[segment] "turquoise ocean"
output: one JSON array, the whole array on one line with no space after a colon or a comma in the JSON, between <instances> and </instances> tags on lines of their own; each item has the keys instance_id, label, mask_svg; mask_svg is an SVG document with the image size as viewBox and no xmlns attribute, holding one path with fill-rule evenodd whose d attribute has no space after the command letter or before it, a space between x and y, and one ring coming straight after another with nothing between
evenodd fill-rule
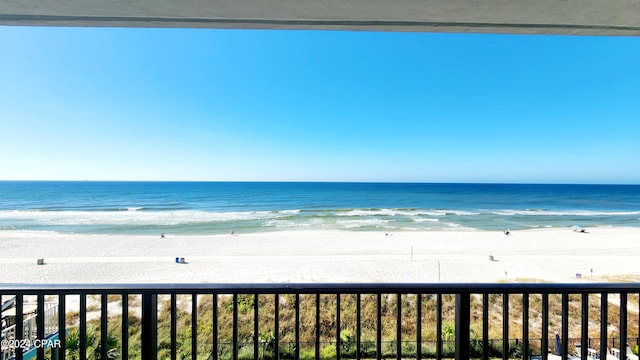
<instances>
[{"instance_id":1,"label":"turquoise ocean","mask_svg":"<svg viewBox=\"0 0 640 360\"><path fill-rule=\"evenodd\" d=\"M286 230L303 230L336 229L352 231L455 231L466 230L493 231L505 229L518 230L541 228L570 228L575 225L586 227L640 227L640 185L476 184L416 183L379 183L193 182L74 182L52 181L0 181L0 231L36 231L61 233L155 235L162 233L181 235L226 234L233 230L238 233Z\"/></svg>"}]
</instances>

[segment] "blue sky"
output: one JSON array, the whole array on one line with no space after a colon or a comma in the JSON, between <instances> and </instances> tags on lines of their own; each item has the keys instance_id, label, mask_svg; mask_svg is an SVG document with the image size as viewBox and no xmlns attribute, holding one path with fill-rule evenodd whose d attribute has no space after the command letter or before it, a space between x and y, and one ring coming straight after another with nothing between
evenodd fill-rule
<instances>
[{"instance_id":1,"label":"blue sky","mask_svg":"<svg viewBox=\"0 0 640 360\"><path fill-rule=\"evenodd\" d=\"M640 38L318 31L294 31L0 27L0 180L134 180L488 182L549 183L640 183Z\"/></svg>"}]
</instances>

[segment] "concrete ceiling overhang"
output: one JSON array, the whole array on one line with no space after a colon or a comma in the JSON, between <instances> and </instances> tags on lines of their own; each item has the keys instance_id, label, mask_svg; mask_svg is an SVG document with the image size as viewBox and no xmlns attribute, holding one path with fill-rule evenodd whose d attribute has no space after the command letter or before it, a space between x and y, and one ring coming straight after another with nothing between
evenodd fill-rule
<instances>
[{"instance_id":1,"label":"concrete ceiling overhang","mask_svg":"<svg viewBox=\"0 0 640 360\"><path fill-rule=\"evenodd\" d=\"M591 35L617 35L640 36L640 0L0 0L0 25L33 26L197 28L348 30L489 33Z\"/></svg>"}]
</instances>

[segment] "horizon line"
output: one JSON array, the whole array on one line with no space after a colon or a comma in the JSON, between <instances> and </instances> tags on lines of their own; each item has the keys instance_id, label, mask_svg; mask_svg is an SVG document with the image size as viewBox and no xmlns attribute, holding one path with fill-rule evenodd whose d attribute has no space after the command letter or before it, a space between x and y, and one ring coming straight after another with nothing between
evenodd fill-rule
<instances>
[{"instance_id":1,"label":"horizon line","mask_svg":"<svg viewBox=\"0 0 640 360\"><path fill-rule=\"evenodd\" d=\"M0 179L0 182L46 182L93 183L105 183L109 182L116 183L210 183L280 183L284 184L289 183L302 183L315 184L319 183L334 184L451 184L504 185L591 185L640 186L640 183L619 183L589 182L499 182L477 181L379 181L333 181L311 180L299 181L301 180L121 180L72 180L50 179L43 180L41 179L34 180L24 179L17 180L13 179Z\"/></svg>"}]
</instances>

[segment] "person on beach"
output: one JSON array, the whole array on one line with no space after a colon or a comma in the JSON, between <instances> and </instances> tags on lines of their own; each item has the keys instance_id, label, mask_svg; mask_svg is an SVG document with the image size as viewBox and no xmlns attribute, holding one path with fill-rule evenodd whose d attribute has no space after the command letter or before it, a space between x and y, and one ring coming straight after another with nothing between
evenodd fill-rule
<instances>
[{"instance_id":1,"label":"person on beach","mask_svg":"<svg viewBox=\"0 0 640 360\"><path fill-rule=\"evenodd\" d=\"M162 233L160 237L163 239L165 238L165 233Z\"/></svg>"},{"instance_id":2,"label":"person on beach","mask_svg":"<svg viewBox=\"0 0 640 360\"><path fill-rule=\"evenodd\" d=\"M507 235L511 234L510 233L510 231L511 230L508 229L504 230L504 234Z\"/></svg>"},{"instance_id":3,"label":"person on beach","mask_svg":"<svg viewBox=\"0 0 640 360\"><path fill-rule=\"evenodd\" d=\"M585 233L587 233L586 229L578 226L574 226L573 229L574 232Z\"/></svg>"}]
</instances>

